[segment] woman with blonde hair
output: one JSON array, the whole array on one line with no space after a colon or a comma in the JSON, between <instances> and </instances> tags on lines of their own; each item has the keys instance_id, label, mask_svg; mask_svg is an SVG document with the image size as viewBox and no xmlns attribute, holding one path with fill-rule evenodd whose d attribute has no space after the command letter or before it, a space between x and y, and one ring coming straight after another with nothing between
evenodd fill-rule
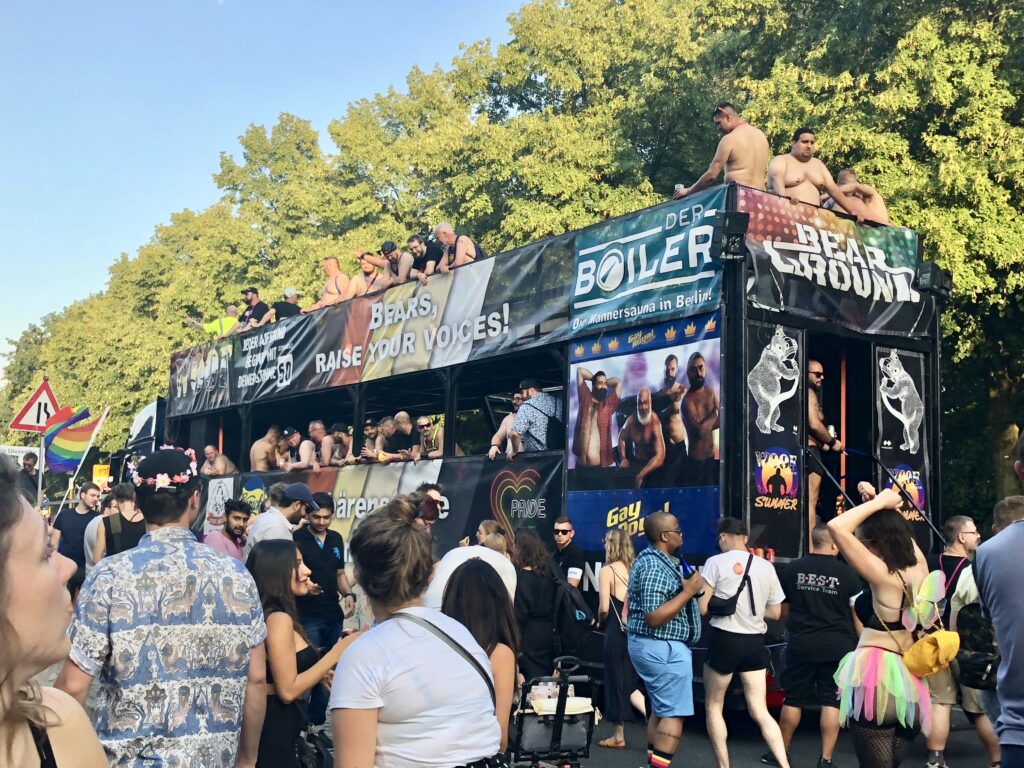
<instances>
[{"instance_id":1,"label":"woman with blonde hair","mask_svg":"<svg viewBox=\"0 0 1024 768\"><path fill-rule=\"evenodd\" d=\"M485 534L480 542L481 545L495 551L499 552L507 558L509 557L507 542L505 536L497 532Z\"/></svg>"},{"instance_id":2,"label":"woman with blonde hair","mask_svg":"<svg viewBox=\"0 0 1024 768\"><path fill-rule=\"evenodd\" d=\"M614 725L614 736L599 741L599 746L614 749L625 749L624 721L630 706L630 700L639 683L628 654L625 628L624 607L628 587L630 570L636 555L630 537L621 528L608 531L604 539L605 561L599 572L599 624L604 630L604 648L603 652L604 672L605 718Z\"/></svg>"},{"instance_id":3,"label":"woman with blonde hair","mask_svg":"<svg viewBox=\"0 0 1024 768\"><path fill-rule=\"evenodd\" d=\"M0 457L0 765L24 768L98 768L108 765L104 751L81 706L72 697L53 688L39 688L30 682L35 675L67 657L71 647L66 633L71 619L71 603L67 583L76 570L76 563L57 553L52 532L19 491L16 468L6 457Z\"/></svg>"}]
</instances>

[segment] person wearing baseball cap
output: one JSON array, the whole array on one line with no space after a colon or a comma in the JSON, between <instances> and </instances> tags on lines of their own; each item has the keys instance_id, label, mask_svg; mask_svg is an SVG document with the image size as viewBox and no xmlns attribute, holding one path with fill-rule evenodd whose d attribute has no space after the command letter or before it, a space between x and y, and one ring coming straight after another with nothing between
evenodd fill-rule
<instances>
[{"instance_id":1,"label":"person wearing baseball cap","mask_svg":"<svg viewBox=\"0 0 1024 768\"><path fill-rule=\"evenodd\" d=\"M55 685L83 704L95 677L99 677L104 712L150 712L152 691L173 691L177 701L196 702L218 690L224 702L252 701L266 696L264 683L266 626L260 598L253 579L241 562L197 541L190 528L199 514L200 479L194 450L161 449L128 469L148 530L137 546L97 563L79 599L69 636L71 651ZM263 710L238 706L221 708L216 718L150 717L143 728L135 718L99 716L96 731L112 764L131 764L142 754L155 765L193 764L195 755L216 755L219 765L254 765L258 751ZM173 664L150 663L124 664L123 659L174 659Z\"/></svg>"},{"instance_id":2,"label":"person wearing baseball cap","mask_svg":"<svg viewBox=\"0 0 1024 768\"><path fill-rule=\"evenodd\" d=\"M260 300L259 292L257 288L250 286L241 291L246 307L235 326L231 331L230 335L239 334L264 325L272 319L268 305Z\"/></svg>"},{"instance_id":3,"label":"person wearing baseball cap","mask_svg":"<svg viewBox=\"0 0 1024 768\"><path fill-rule=\"evenodd\" d=\"M301 310L298 304L298 298L302 295L297 289L289 287L283 291L283 295L284 299L273 303L270 312L272 321L282 320L291 317L300 316Z\"/></svg>"},{"instance_id":4,"label":"person wearing baseball cap","mask_svg":"<svg viewBox=\"0 0 1024 768\"><path fill-rule=\"evenodd\" d=\"M389 240L381 244L380 253L386 261L385 272L392 286L409 281L414 261L412 254L401 251L395 243Z\"/></svg>"},{"instance_id":5,"label":"person wearing baseball cap","mask_svg":"<svg viewBox=\"0 0 1024 768\"><path fill-rule=\"evenodd\" d=\"M270 507L256 518L249 528L246 543L245 558L247 558L253 547L262 540L281 539L292 540L292 527L309 511L315 511L319 508L308 485L304 483L298 482L286 485L280 490L274 488L270 496Z\"/></svg>"}]
</instances>

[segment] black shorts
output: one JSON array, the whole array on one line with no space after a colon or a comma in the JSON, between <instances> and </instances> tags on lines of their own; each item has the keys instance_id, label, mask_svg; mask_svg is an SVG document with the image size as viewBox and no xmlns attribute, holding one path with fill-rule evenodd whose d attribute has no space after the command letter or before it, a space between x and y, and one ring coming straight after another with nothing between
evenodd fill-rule
<instances>
[{"instance_id":1,"label":"black shorts","mask_svg":"<svg viewBox=\"0 0 1024 768\"><path fill-rule=\"evenodd\" d=\"M784 705L800 708L816 705L838 708L837 687L833 679L840 660L813 662L801 660L798 654L786 653L786 665L781 681L785 694Z\"/></svg>"},{"instance_id":2,"label":"black shorts","mask_svg":"<svg viewBox=\"0 0 1024 768\"><path fill-rule=\"evenodd\" d=\"M770 654L764 643L765 636L761 634L756 635L735 633L712 627L709 634L707 664L715 672L724 675L728 675L739 672L757 671L766 669L770 660Z\"/></svg>"}]
</instances>

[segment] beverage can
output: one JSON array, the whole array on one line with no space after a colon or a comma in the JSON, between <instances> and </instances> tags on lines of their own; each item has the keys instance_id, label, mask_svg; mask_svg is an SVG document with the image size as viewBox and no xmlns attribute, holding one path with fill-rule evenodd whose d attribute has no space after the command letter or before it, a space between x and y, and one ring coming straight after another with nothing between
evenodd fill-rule
<instances>
[{"instance_id":1,"label":"beverage can","mask_svg":"<svg viewBox=\"0 0 1024 768\"><path fill-rule=\"evenodd\" d=\"M760 547L757 547L755 551L756 556L762 558L764 557L764 549Z\"/></svg>"},{"instance_id":2,"label":"beverage can","mask_svg":"<svg viewBox=\"0 0 1024 768\"><path fill-rule=\"evenodd\" d=\"M775 550L771 548L767 549L767 561L774 563L775 559Z\"/></svg>"}]
</instances>

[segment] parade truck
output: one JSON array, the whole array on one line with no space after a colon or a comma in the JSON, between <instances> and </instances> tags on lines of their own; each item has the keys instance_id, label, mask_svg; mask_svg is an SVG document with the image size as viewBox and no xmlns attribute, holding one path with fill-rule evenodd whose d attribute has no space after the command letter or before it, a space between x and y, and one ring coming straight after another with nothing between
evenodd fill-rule
<instances>
[{"instance_id":1,"label":"parade truck","mask_svg":"<svg viewBox=\"0 0 1024 768\"><path fill-rule=\"evenodd\" d=\"M301 481L334 497L334 526L347 541L365 515L392 497L431 481L444 487L444 507L433 531L440 553L454 547L488 518L512 531L529 525L551 543L553 520L564 514L575 524L575 541L589 556L583 590L596 591L606 531L623 528L641 550L645 517L661 509L679 520L687 559L698 564L716 552L716 524L724 514L745 519L755 550L780 562L806 553L813 512L808 507L808 485L820 481L816 516L823 521L857 500L849 498L859 480L899 488L906 501L903 512L928 548L931 520L941 518L939 462L940 358L939 312L950 288L947 274L921 259L921 239L910 229L857 222L842 214L730 183L494 255L421 282L414 281L176 353L171 357L165 431L168 442L197 449L211 443L235 462L241 474L211 478L204 488L205 526L220 526L226 498L243 498L258 509L271 482ZM402 411L444 426L441 459L341 466L291 474L248 472L249 447L273 425L306 431L310 420L349 425L358 456L364 424ZM488 458L491 440L523 379L533 379L561 403L561 416L548 420L548 450ZM819 398L822 416L845 451L810 449L808 367L815 360L825 372Z\"/></svg>"}]
</instances>

